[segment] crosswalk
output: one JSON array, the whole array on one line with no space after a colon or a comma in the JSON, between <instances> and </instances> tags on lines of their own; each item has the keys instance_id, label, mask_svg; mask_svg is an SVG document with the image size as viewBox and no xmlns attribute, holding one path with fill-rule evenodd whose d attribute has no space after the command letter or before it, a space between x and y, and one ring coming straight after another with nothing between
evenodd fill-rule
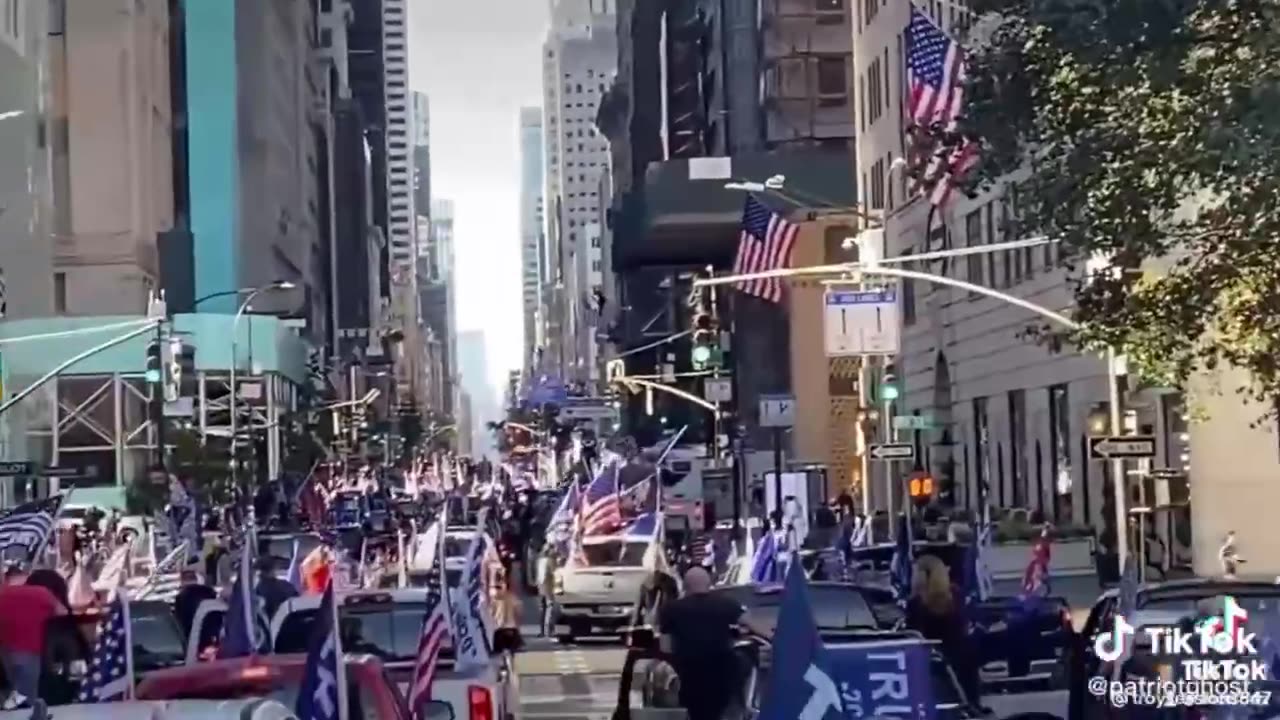
<instances>
[{"instance_id":1,"label":"crosswalk","mask_svg":"<svg viewBox=\"0 0 1280 720\"><path fill-rule=\"evenodd\" d=\"M553 649L549 648L520 656L517 660L520 678L521 717L531 720L555 718L562 720L606 720L611 717L619 699L620 665L602 661L614 652L591 649L563 648Z\"/></svg>"}]
</instances>

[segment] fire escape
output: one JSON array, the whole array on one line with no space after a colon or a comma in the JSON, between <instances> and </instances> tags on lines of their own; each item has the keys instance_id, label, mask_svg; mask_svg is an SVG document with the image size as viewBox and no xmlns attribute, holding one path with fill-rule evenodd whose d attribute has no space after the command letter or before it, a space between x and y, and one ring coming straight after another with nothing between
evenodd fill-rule
<instances>
[{"instance_id":1,"label":"fire escape","mask_svg":"<svg viewBox=\"0 0 1280 720\"><path fill-rule=\"evenodd\" d=\"M682 5L668 10L666 60L668 81L667 86L668 98L667 102L668 156L673 159L705 156L706 152L704 140L707 126L702 79L704 48L708 40L709 26L703 13Z\"/></svg>"}]
</instances>

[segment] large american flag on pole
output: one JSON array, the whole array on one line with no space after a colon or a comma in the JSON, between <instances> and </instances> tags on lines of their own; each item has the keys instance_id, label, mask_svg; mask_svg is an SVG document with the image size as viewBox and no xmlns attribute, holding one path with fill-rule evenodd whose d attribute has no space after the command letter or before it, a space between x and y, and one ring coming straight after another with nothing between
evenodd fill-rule
<instances>
[{"instance_id":1,"label":"large american flag on pole","mask_svg":"<svg viewBox=\"0 0 1280 720\"><path fill-rule=\"evenodd\" d=\"M958 43L944 32L924 13L913 5L906 30L909 89L907 113L910 124L916 127L950 132L955 130L964 105L964 82L967 70L963 50ZM921 183L933 206L943 206L948 201L957 180L977 163L977 142L965 139L956 147L946 147L934 153L928 163Z\"/></svg>"},{"instance_id":2,"label":"large american flag on pole","mask_svg":"<svg viewBox=\"0 0 1280 720\"><path fill-rule=\"evenodd\" d=\"M740 237L733 270L734 275L751 274L789 268L799 226L787 221L778 214L771 211L752 196L748 196L745 203ZM736 286L740 291L779 304L783 298L783 283L780 276L739 281Z\"/></svg>"},{"instance_id":3,"label":"large american flag on pole","mask_svg":"<svg viewBox=\"0 0 1280 720\"><path fill-rule=\"evenodd\" d=\"M620 490L619 482L621 466L618 461L604 468L586 488L580 512L580 526L583 537L610 535L617 531L622 525Z\"/></svg>"},{"instance_id":4,"label":"large american flag on pole","mask_svg":"<svg viewBox=\"0 0 1280 720\"><path fill-rule=\"evenodd\" d=\"M410 707L417 713L431 698L431 686L434 679L442 650L449 637L449 619L445 600L439 586L433 584L429 589L426 604L427 608L415 662L414 673L409 695Z\"/></svg>"}]
</instances>

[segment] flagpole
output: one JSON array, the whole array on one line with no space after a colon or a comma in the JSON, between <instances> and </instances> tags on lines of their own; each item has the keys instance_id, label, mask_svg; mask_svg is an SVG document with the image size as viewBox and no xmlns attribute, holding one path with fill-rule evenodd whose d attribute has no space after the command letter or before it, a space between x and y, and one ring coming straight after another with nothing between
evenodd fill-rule
<instances>
[{"instance_id":1,"label":"flagpole","mask_svg":"<svg viewBox=\"0 0 1280 720\"><path fill-rule=\"evenodd\" d=\"M331 595L331 619L334 637L335 661L337 668L336 689L338 709L338 720L347 720L349 715L347 699L348 695L347 674L345 670L345 657L341 639L341 630L336 590L333 585L334 579L331 573L329 581L329 591Z\"/></svg>"},{"instance_id":2,"label":"flagpole","mask_svg":"<svg viewBox=\"0 0 1280 720\"><path fill-rule=\"evenodd\" d=\"M124 648L125 668L127 680L125 692L125 700L133 700L135 696L135 686L134 663L131 622L128 593L117 590L119 602L120 600L123 623L125 650Z\"/></svg>"}]
</instances>

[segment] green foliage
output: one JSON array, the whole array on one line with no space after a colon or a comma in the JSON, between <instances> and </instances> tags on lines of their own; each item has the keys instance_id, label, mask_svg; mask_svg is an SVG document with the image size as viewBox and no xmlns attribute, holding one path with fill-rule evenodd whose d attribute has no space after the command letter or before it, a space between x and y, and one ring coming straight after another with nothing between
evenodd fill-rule
<instances>
[{"instance_id":1,"label":"green foliage","mask_svg":"<svg viewBox=\"0 0 1280 720\"><path fill-rule=\"evenodd\" d=\"M965 131L983 139L983 163L974 182L986 184L1019 167L1032 173L1021 196L1022 234L1043 233L1060 239L1063 262L1073 266L1096 254L1111 258L1113 271L1077 288L1077 316L1084 328L1065 338L1086 349L1114 345L1127 354L1136 371L1149 380L1178 387L1194 372L1228 363L1249 370L1252 385L1239 390L1267 400L1280 396L1280 31L1280 0L974 0L979 19L972 31Z\"/></svg>"}]
</instances>

